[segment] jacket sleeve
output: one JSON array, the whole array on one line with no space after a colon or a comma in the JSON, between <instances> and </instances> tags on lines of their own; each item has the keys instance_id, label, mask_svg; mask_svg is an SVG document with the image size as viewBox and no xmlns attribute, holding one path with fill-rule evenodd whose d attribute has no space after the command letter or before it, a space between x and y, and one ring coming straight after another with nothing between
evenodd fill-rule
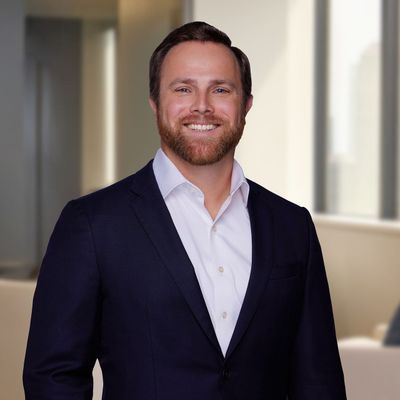
<instances>
[{"instance_id":1,"label":"jacket sleeve","mask_svg":"<svg viewBox=\"0 0 400 400\"><path fill-rule=\"evenodd\" d=\"M46 400L69 399L80 400L92 398L92 371L95 361L98 342L98 331L100 299L100 283L93 240L88 219L77 201L72 201L63 210L50 239L47 251L42 264L34 297L32 315L23 375L24 387L27 400Z\"/></svg>"},{"instance_id":2,"label":"jacket sleeve","mask_svg":"<svg viewBox=\"0 0 400 400\"><path fill-rule=\"evenodd\" d=\"M327 280L321 250L314 225L309 214L305 209L308 228L308 258L304 278L303 301L299 309L298 329L294 344L294 354L290 380L289 400L345 400L346 396L342 369L337 345L332 308Z\"/></svg>"}]
</instances>

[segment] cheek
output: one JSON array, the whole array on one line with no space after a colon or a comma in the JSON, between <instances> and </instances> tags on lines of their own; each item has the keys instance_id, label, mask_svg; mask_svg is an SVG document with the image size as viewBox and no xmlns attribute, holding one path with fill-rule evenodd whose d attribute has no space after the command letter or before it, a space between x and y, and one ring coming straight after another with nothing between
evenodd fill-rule
<instances>
[{"instance_id":1,"label":"cheek","mask_svg":"<svg viewBox=\"0 0 400 400\"><path fill-rule=\"evenodd\" d=\"M163 107L163 111L164 119L168 120L168 121L172 122L177 121L175 120L183 117L183 116L187 115L189 109L187 104L183 101L178 101L180 102L175 102L167 104Z\"/></svg>"},{"instance_id":2,"label":"cheek","mask_svg":"<svg viewBox=\"0 0 400 400\"><path fill-rule=\"evenodd\" d=\"M227 102L225 103L221 103L215 108L215 112L219 113L219 114L224 116L230 120L233 121L240 119L241 111L241 106L235 103Z\"/></svg>"}]
</instances>

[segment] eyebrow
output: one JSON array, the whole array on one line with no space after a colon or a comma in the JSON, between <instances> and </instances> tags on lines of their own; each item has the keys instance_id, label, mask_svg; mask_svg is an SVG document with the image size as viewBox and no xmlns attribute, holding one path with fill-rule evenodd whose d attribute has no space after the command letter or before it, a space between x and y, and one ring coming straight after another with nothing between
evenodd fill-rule
<instances>
[{"instance_id":1,"label":"eyebrow","mask_svg":"<svg viewBox=\"0 0 400 400\"><path fill-rule=\"evenodd\" d=\"M169 84L169 87L173 87L177 84L184 84L193 85L195 86L197 81L193 79L187 78L178 78L174 80ZM215 80L208 81L210 85L227 85L233 89L237 89L236 85L231 81L222 79L215 79Z\"/></svg>"}]
</instances>

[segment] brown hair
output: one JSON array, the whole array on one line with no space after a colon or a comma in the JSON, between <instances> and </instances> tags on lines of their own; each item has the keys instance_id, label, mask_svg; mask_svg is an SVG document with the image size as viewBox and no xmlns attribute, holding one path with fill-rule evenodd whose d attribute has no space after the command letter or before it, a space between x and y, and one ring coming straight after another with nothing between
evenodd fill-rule
<instances>
[{"instance_id":1,"label":"brown hair","mask_svg":"<svg viewBox=\"0 0 400 400\"><path fill-rule=\"evenodd\" d=\"M190 41L212 42L222 44L231 50L235 57L239 65L243 92L243 99L245 103L251 95L252 84L250 64L246 55L238 48L231 45L231 40L225 33L210 25L204 22L195 21L185 24L169 33L152 54L150 61L149 75L150 97L158 105L160 86L160 75L163 62L169 50L173 47L183 42Z\"/></svg>"}]
</instances>

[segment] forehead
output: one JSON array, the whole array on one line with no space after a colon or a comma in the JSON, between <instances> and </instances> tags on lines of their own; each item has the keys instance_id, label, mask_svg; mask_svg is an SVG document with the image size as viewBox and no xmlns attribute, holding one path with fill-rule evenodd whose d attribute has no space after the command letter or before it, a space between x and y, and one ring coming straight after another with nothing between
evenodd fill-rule
<instances>
[{"instance_id":1,"label":"forehead","mask_svg":"<svg viewBox=\"0 0 400 400\"><path fill-rule=\"evenodd\" d=\"M218 79L240 80L240 72L238 63L234 55L230 49L222 44L218 43L194 41L187 41L174 46L167 54L163 62L161 70L161 82L168 81L178 78L187 79L199 79L203 78ZM168 84L168 82L163 83Z\"/></svg>"}]
</instances>

